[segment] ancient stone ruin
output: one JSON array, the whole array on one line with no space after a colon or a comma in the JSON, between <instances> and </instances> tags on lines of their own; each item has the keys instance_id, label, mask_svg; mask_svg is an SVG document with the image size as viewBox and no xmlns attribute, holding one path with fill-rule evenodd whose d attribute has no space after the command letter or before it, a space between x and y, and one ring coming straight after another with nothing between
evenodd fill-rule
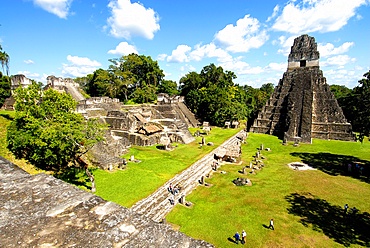
<instances>
[{"instance_id":1,"label":"ancient stone ruin","mask_svg":"<svg viewBox=\"0 0 370 248\"><path fill-rule=\"evenodd\" d=\"M108 247L115 247L130 248L134 247L183 248L213 248L213 245L204 241L195 239L173 229L170 224L156 222L147 217L129 209L108 201L53 177L42 173L35 175L30 175L0 156L0 247L89 247L93 248Z\"/></svg>"},{"instance_id":2,"label":"ancient stone ruin","mask_svg":"<svg viewBox=\"0 0 370 248\"><path fill-rule=\"evenodd\" d=\"M128 105L124 105L117 99L113 99L105 97L96 97L87 99L80 101L77 107L77 111L85 116L85 118L99 118L109 125L109 131L105 139L114 141L114 146L110 142L100 143L92 151L90 155L91 161L94 164L105 169L113 167L114 168L119 167L122 162L118 159L112 160L112 158L117 156L109 151L123 151L121 155L125 153L124 147L128 147L132 145L147 146L157 145L158 144L163 145L166 150L170 148L171 143L182 143L187 144L195 140L189 131L187 127L195 127L199 124L195 117L184 104L184 98L179 96L171 97L166 94L158 94L157 104Z\"/></svg>"},{"instance_id":3,"label":"ancient stone ruin","mask_svg":"<svg viewBox=\"0 0 370 248\"><path fill-rule=\"evenodd\" d=\"M354 136L350 122L349 124L330 89L322 72L319 67L319 53L317 49L317 45L314 38L305 34L295 39L288 58L288 67L282 78L279 82L270 98L258 116L250 130L250 132L271 134L277 136L285 142L290 141L311 143L312 138L354 141Z\"/></svg>"}]
</instances>

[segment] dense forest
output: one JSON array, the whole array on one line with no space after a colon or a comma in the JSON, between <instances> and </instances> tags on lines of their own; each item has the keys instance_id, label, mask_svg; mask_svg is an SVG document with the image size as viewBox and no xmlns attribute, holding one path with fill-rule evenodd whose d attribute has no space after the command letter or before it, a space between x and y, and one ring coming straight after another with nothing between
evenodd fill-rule
<instances>
[{"instance_id":1,"label":"dense forest","mask_svg":"<svg viewBox=\"0 0 370 248\"><path fill-rule=\"evenodd\" d=\"M132 54L111 60L108 69L97 69L91 74L75 79L89 96L94 97L106 96L119 99L122 103L129 104L155 103L158 93L166 93L171 96L178 95L184 96L186 105L202 121L207 121L216 126L223 126L225 121L244 120L251 124L274 90L274 85L270 83L263 84L260 88L253 88L247 85L240 86L232 81L237 78L233 72L225 70L221 67L213 64L207 65L199 72L190 72L181 78L178 84L174 81L165 79L164 72L150 56ZM370 128L370 71L364 74L364 78L360 79L358 85L352 89L338 85L331 85L330 87L343 111L347 119L352 125L355 132L368 136ZM10 77L0 74L0 106L10 94ZM3 61L0 63L8 69L9 56L1 50Z\"/></svg>"}]
</instances>

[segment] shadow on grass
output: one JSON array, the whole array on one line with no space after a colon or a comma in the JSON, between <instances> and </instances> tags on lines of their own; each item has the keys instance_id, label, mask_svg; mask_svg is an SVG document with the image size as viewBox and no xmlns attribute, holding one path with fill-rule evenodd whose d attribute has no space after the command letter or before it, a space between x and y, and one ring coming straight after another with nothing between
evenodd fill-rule
<instances>
[{"instance_id":1,"label":"shadow on grass","mask_svg":"<svg viewBox=\"0 0 370 248\"><path fill-rule=\"evenodd\" d=\"M91 190L91 183L87 175L86 174L84 169L73 167L75 168L68 168L68 170L65 170L54 174L55 177L73 185L77 186L84 187L89 190ZM90 171L93 175L93 171L97 169L89 168Z\"/></svg>"},{"instance_id":2,"label":"shadow on grass","mask_svg":"<svg viewBox=\"0 0 370 248\"><path fill-rule=\"evenodd\" d=\"M369 161L359 159L359 158L352 156L341 155L328 153L301 153L295 152L290 154L293 156L300 157L302 161L312 167L320 170L330 175L334 176L341 175L345 176L349 176L360 179L360 180L365 182L370 183L370 165ZM363 167L362 171L354 166L357 163ZM348 164L352 164L351 171L348 170Z\"/></svg>"},{"instance_id":3,"label":"shadow on grass","mask_svg":"<svg viewBox=\"0 0 370 248\"><path fill-rule=\"evenodd\" d=\"M327 236L336 242L345 246L349 246L355 244L366 247L370 247L370 213L358 211L356 214L350 213L344 214L342 206L332 205L325 200L316 197L308 193L301 194L293 193L284 198L292 205L287 209L289 214L292 214L300 217L300 223L306 227L310 227L316 231L322 232Z\"/></svg>"},{"instance_id":4,"label":"shadow on grass","mask_svg":"<svg viewBox=\"0 0 370 248\"><path fill-rule=\"evenodd\" d=\"M230 237L228 237L228 241L233 243L236 244L237 244L237 243L234 238Z\"/></svg>"},{"instance_id":5,"label":"shadow on grass","mask_svg":"<svg viewBox=\"0 0 370 248\"><path fill-rule=\"evenodd\" d=\"M13 121L14 117L11 116L11 115L3 113L1 113L0 116L1 116L11 121Z\"/></svg>"}]
</instances>

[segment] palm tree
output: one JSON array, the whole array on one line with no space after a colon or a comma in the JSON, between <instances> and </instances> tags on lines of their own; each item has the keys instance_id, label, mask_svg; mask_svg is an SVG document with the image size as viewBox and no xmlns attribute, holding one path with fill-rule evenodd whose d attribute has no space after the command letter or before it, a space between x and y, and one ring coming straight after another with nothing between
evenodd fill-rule
<instances>
[{"instance_id":1,"label":"palm tree","mask_svg":"<svg viewBox=\"0 0 370 248\"><path fill-rule=\"evenodd\" d=\"M2 48L0 44L0 62L3 70L4 72L4 66L6 69L7 76L8 75L9 69L9 59L10 61L9 55L5 52L2 51Z\"/></svg>"}]
</instances>

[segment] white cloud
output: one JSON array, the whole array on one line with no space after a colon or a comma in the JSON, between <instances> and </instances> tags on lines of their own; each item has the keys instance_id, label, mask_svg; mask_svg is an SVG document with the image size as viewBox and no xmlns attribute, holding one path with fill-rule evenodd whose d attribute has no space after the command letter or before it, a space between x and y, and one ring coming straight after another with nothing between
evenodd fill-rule
<instances>
[{"instance_id":1,"label":"white cloud","mask_svg":"<svg viewBox=\"0 0 370 248\"><path fill-rule=\"evenodd\" d=\"M245 17L237 21L235 26L232 24L227 25L225 28L217 32L215 36L215 41L219 42L223 46L225 46L227 51L236 52L247 52L253 48L258 48L262 46L269 38L265 30L259 31L260 25L259 21L255 18L251 18L250 15L245 15Z\"/></svg>"},{"instance_id":2,"label":"white cloud","mask_svg":"<svg viewBox=\"0 0 370 248\"><path fill-rule=\"evenodd\" d=\"M101 65L100 63L94 60L92 60L88 59L90 58L67 55L67 60L71 63L69 64L64 64L62 65L63 69L62 68L62 73L64 77L82 77L92 73Z\"/></svg>"},{"instance_id":3,"label":"white cloud","mask_svg":"<svg viewBox=\"0 0 370 248\"><path fill-rule=\"evenodd\" d=\"M295 37L296 38L297 38L296 36L292 36L287 38L288 37L282 36L280 36L277 41L272 42L275 44L278 43L281 47L277 52L278 54L282 54L287 57L289 54L291 50L291 46L293 45Z\"/></svg>"},{"instance_id":4,"label":"white cloud","mask_svg":"<svg viewBox=\"0 0 370 248\"><path fill-rule=\"evenodd\" d=\"M225 70L232 71L238 75L253 74L259 74L264 72L263 68L259 66L251 67L247 62L243 61L242 62L242 57L238 57L236 58L232 58L231 60L220 63L220 66Z\"/></svg>"},{"instance_id":5,"label":"white cloud","mask_svg":"<svg viewBox=\"0 0 370 248\"><path fill-rule=\"evenodd\" d=\"M324 61L320 62L320 65L324 67L325 66L343 66L349 63L352 63L356 61L356 59L354 58L352 58L347 55L339 55L331 57Z\"/></svg>"},{"instance_id":6,"label":"white cloud","mask_svg":"<svg viewBox=\"0 0 370 248\"><path fill-rule=\"evenodd\" d=\"M278 5L276 5L273 10L273 12L271 16L270 15L266 21L267 22L271 21L274 17L275 18L278 13L278 12L280 8Z\"/></svg>"},{"instance_id":7,"label":"white cloud","mask_svg":"<svg viewBox=\"0 0 370 248\"><path fill-rule=\"evenodd\" d=\"M172 53L171 55L167 57L167 61L170 62L188 62L189 60L188 56L190 51L191 51L191 47L187 45L178 45L176 49L172 51Z\"/></svg>"},{"instance_id":8,"label":"white cloud","mask_svg":"<svg viewBox=\"0 0 370 248\"><path fill-rule=\"evenodd\" d=\"M50 13L57 15L60 18L66 19L67 15L69 14L69 10L72 2L74 0L34 0L33 3L38 6Z\"/></svg>"},{"instance_id":9,"label":"white cloud","mask_svg":"<svg viewBox=\"0 0 370 248\"><path fill-rule=\"evenodd\" d=\"M24 63L27 64L34 64L34 61L33 61L29 59L28 60L24 60Z\"/></svg>"},{"instance_id":10,"label":"white cloud","mask_svg":"<svg viewBox=\"0 0 370 248\"><path fill-rule=\"evenodd\" d=\"M110 29L110 33L115 37L129 39L133 36L140 36L149 39L153 39L154 33L160 30L159 19L158 15L154 10L150 8L145 8L140 2L133 3L129 0L111 0L108 5L111 10L112 15L106 20Z\"/></svg>"},{"instance_id":11,"label":"white cloud","mask_svg":"<svg viewBox=\"0 0 370 248\"><path fill-rule=\"evenodd\" d=\"M40 76L41 75L37 73L33 73L29 71L18 71L17 74L21 74L26 76L28 78L35 80L35 78L39 78Z\"/></svg>"},{"instance_id":12,"label":"white cloud","mask_svg":"<svg viewBox=\"0 0 370 248\"><path fill-rule=\"evenodd\" d=\"M329 57L327 56L342 54L348 51L350 47L351 47L355 44L352 42L345 42L340 46L336 48L333 44L329 43L325 44L318 44L318 50L320 54L320 57Z\"/></svg>"},{"instance_id":13,"label":"white cloud","mask_svg":"<svg viewBox=\"0 0 370 248\"><path fill-rule=\"evenodd\" d=\"M344 0L305 0L301 1L290 1L284 8L280 16L279 15L272 27L275 30L289 32L294 34L298 34L314 32L320 32L322 33L336 31L340 29L347 24L348 20L354 16L356 16L355 10L362 5L366 4L366 0L350 0L352 1Z\"/></svg>"},{"instance_id":14,"label":"white cloud","mask_svg":"<svg viewBox=\"0 0 370 248\"><path fill-rule=\"evenodd\" d=\"M281 72L285 72L287 68L287 63L270 63L266 68L266 70L273 71Z\"/></svg>"},{"instance_id":15,"label":"white cloud","mask_svg":"<svg viewBox=\"0 0 370 248\"><path fill-rule=\"evenodd\" d=\"M157 60L162 61L167 60L165 59L169 56L166 54L160 54L157 56Z\"/></svg>"},{"instance_id":16,"label":"white cloud","mask_svg":"<svg viewBox=\"0 0 370 248\"><path fill-rule=\"evenodd\" d=\"M126 42L120 42L114 50L110 50L109 49L108 54L123 55L128 55L133 53L138 54L138 52L135 46L131 45Z\"/></svg>"},{"instance_id":17,"label":"white cloud","mask_svg":"<svg viewBox=\"0 0 370 248\"><path fill-rule=\"evenodd\" d=\"M190 58L191 60L200 61L204 58L217 58L218 61L226 61L231 59L231 57L226 51L221 48L218 48L212 41L210 44L202 45L199 44L195 46L194 50L190 52Z\"/></svg>"},{"instance_id":18,"label":"white cloud","mask_svg":"<svg viewBox=\"0 0 370 248\"><path fill-rule=\"evenodd\" d=\"M180 71L183 72L187 72L196 71L196 68L193 66L189 64L187 64L185 65L180 67Z\"/></svg>"}]
</instances>

